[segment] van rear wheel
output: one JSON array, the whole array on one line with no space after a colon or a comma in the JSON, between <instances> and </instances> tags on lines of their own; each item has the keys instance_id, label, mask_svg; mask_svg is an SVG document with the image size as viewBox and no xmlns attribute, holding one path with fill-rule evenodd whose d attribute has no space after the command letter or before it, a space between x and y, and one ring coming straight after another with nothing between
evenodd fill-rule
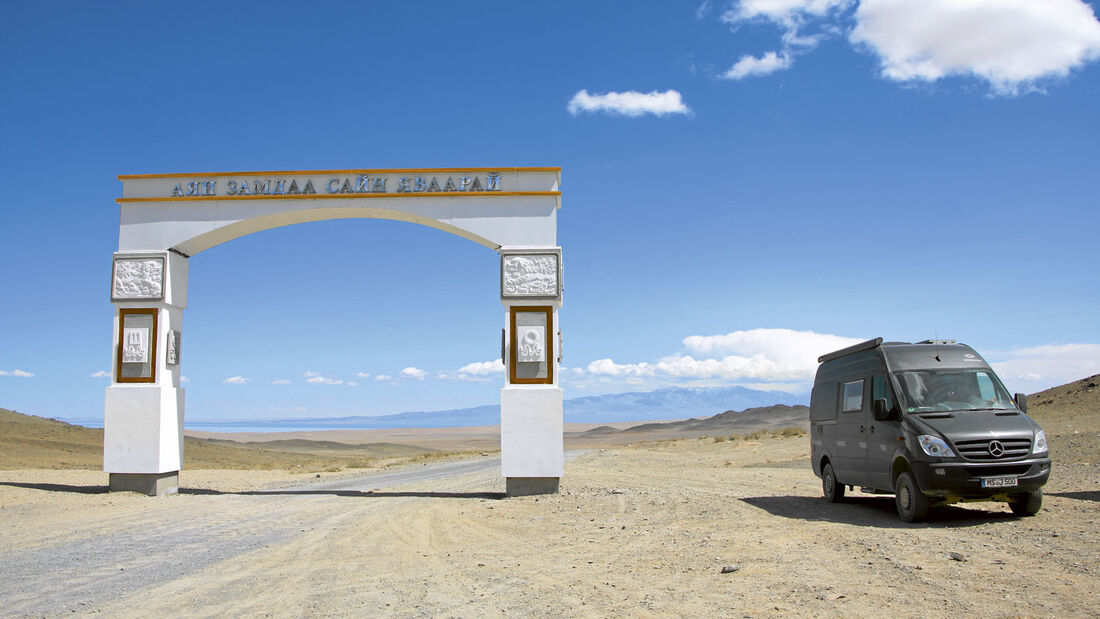
<instances>
[{"instance_id":1,"label":"van rear wheel","mask_svg":"<svg viewBox=\"0 0 1100 619\"><path fill-rule=\"evenodd\" d=\"M822 470L822 480L823 492L826 500L830 502L835 503L842 501L845 493L845 486L837 482L831 463L826 463Z\"/></svg>"},{"instance_id":2,"label":"van rear wheel","mask_svg":"<svg viewBox=\"0 0 1100 619\"><path fill-rule=\"evenodd\" d=\"M1040 511L1042 504L1042 492L1040 488L1026 493L1013 495L1009 504L1013 513L1018 516L1032 516L1036 514Z\"/></svg>"},{"instance_id":3,"label":"van rear wheel","mask_svg":"<svg viewBox=\"0 0 1100 619\"><path fill-rule=\"evenodd\" d=\"M928 499L922 494L910 471L904 471L898 477L895 483L895 497L897 511L900 519L906 522L919 522L926 517L928 509Z\"/></svg>"}]
</instances>

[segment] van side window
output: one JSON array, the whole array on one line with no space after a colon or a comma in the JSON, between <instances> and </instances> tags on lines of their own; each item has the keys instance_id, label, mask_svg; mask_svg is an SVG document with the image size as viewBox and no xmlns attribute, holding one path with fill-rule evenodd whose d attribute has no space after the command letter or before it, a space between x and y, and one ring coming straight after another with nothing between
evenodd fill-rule
<instances>
[{"instance_id":1,"label":"van side window","mask_svg":"<svg viewBox=\"0 0 1100 619\"><path fill-rule=\"evenodd\" d=\"M849 412L860 412L863 408L863 390L864 382L862 379L857 381L845 382L843 386L843 400L842 411L846 413Z\"/></svg>"},{"instance_id":2,"label":"van side window","mask_svg":"<svg viewBox=\"0 0 1100 619\"><path fill-rule=\"evenodd\" d=\"M885 376L872 376L872 401L881 398L886 399L887 405L887 410L892 410L894 404L890 386L886 383Z\"/></svg>"}]
</instances>

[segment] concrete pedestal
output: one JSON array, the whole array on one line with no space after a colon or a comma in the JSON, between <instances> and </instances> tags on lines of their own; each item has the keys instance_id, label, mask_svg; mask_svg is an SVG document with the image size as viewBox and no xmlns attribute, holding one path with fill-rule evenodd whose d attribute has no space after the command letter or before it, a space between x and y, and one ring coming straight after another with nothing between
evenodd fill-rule
<instances>
[{"instance_id":1,"label":"concrete pedestal","mask_svg":"<svg viewBox=\"0 0 1100 619\"><path fill-rule=\"evenodd\" d=\"M179 471L146 474L142 473L109 473L109 491L130 491L137 492L151 496L162 496L179 493Z\"/></svg>"},{"instance_id":2,"label":"concrete pedestal","mask_svg":"<svg viewBox=\"0 0 1100 619\"><path fill-rule=\"evenodd\" d=\"M563 475L563 408L562 389L551 386L509 386L501 390L501 428L502 476L508 479L541 479L548 478L556 480Z\"/></svg>"},{"instance_id":3,"label":"concrete pedestal","mask_svg":"<svg viewBox=\"0 0 1100 619\"><path fill-rule=\"evenodd\" d=\"M506 495L509 497L514 497L547 494L556 494L559 490L560 477L508 477L506 480Z\"/></svg>"}]
</instances>

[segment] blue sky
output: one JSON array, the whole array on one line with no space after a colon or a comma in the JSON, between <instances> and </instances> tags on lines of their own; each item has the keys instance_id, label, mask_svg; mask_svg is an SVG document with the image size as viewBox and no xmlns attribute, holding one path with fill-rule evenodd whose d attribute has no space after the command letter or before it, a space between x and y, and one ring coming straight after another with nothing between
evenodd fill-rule
<instances>
[{"instance_id":1,"label":"blue sky","mask_svg":"<svg viewBox=\"0 0 1100 619\"><path fill-rule=\"evenodd\" d=\"M306 169L561 165L563 198L558 224L568 287L562 312L566 397L679 385L740 385L797 391L807 389L817 355L855 339L920 340L936 335L969 343L992 360L1011 390L1030 391L1100 372L1100 294L1095 185L1100 162L1100 31L1095 4L1072 0L1016 3L889 0L749 0L731 3L258 3L5 3L0 32L0 226L0 406L43 416L101 416L111 349L110 261L117 244L119 174ZM504 378L496 369L502 323L496 253L438 230L390 221L350 220L298 225L245 237L194 256L182 338L189 419L351 415L454 408L495 402Z\"/></svg>"}]
</instances>

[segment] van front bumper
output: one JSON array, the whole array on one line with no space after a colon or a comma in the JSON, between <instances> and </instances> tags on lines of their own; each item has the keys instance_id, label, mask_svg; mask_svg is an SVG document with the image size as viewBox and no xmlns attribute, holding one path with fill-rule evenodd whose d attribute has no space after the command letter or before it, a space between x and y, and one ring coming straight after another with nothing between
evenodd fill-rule
<instances>
[{"instance_id":1,"label":"van front bumper","mask_svg":"<svg viewBox=\"0 0 1100 619\"><path fill-rule=\"evenodd\" d=\"M944 497L979 498L1027 492L1038 489L1047 483L1051 469L1051 460L1047 458L1030 458L1022 460L1003 462L979 462L957 461L929 463L913 462L911 467L921 490L924 494ZM1016 478L1016 486L982 487L982 479Z\"/></svg>"}]
</instances>

